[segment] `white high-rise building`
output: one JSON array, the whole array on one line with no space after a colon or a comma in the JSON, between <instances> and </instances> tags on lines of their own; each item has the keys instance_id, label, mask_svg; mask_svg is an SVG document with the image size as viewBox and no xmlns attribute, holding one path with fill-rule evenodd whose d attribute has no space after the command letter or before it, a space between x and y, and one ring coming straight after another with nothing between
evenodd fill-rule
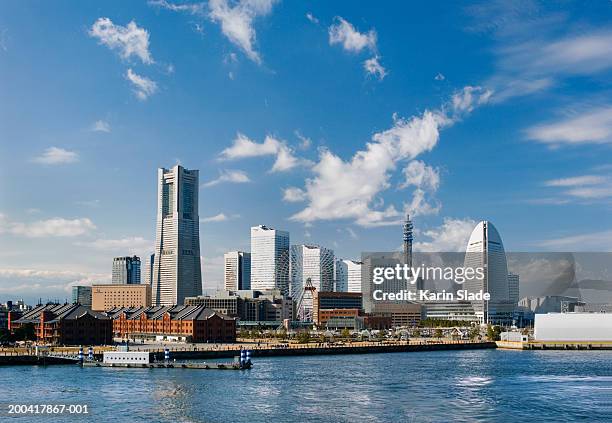
<instances>
[{"instance_id":1,"label":"white high-rise building","mask_svg":"<svg viewBox=\"0 0 612 423\"><path fill-rule=\"evenodd\" d=\"M155 254L149 254L151 255L147 255L147 259L145 263L144 270L144 278L143 283L146 284L152 285L152 277L154 266L154 260Z\"/></svg>"},{"instance_id":2,"label":"white high-rise building","mask_svg":"<svg viewBox=\"0 0 612 423\"><path fill-rule=\"evenodd\" d=\"M294 299L298 298L308 278L317 290L326 292L333 291L334 283L334 254L333 250L315 245L291 245L291 295Z\"/></svg>"},{"instance_id":3,"label":"white high-rise building","mask_svg":"<svg viewBox=\"0 0 612 423\"><path fill-rule=\"evenodd\" d=\"M358 261L343 259L336 260L335 273L336 286L334 290L341 292L355 292L359 293L362 292L361 282L362 262Z\"/></svg>"},{"instance_id":4,"label":"white high-rise building","mask_svg":"<svg viewBox=\"0 0 612 423\"><path fill-rule=\"evenodd\" d=\"M476 226L471 235L467 245L464 264L464 268L482 268L484 277L466 280L464 287L469 293L477 293L481 292L490 294L490 300L472 301L475 313L482 323L501 324L512 324L512 311L516 305L511 302L509 289L507 261L501 237L492 223L487 221L481 221Z\"/></svg>"},{"instance_id":5,"label":"white high-rise building","mask_svg":"<svg viewBox=\"0 0 612 423\"><path fill-rule=\"evenodd\" d=\"M177 165L170 169L158 168L158 196L156 240L152 279L152 300L154 305L168 305L183 304L185 297L201 295L202 289L199 231L198 199L199 179L199 170L189 170Z\"/></svg>"},{"instance_id":6,"label":"white high-rise building","mask_svg":"<svg viewBox=\"0 0 612 423\"><path fill-rule=\"evenodd\" d=\"M251 289L258 290L279 289L283 295L289 295L289 232L274 229L263 225L251 227Z\"/></svg>"},{"instance_id":7,"label":"white high-rise building","mask_svg":"<svg viewBox=\"0 0 612 423\"><path fill-rule=\"evenodd\" d=\"M250 279L251 267L251 254L249 253L238 251L232 251L224 254L224 287L226 291L245 290L250 290L251 283Z\"/></svg>"},{"instance_id":8,"label":"white high-rise building","mask_svg":"<svg viewBox=\"0 0 612 423\"><path fill-rule=\"evenodd\" d=\"M333 250L315 245L291 245L291 288L290 292L291 296L298 303L308 279L317 292L326 292L333 291L334 285L334 254ZM303 304L306 309L313 310L312 298L307 298Z\"/></svg>"}]
</instances>

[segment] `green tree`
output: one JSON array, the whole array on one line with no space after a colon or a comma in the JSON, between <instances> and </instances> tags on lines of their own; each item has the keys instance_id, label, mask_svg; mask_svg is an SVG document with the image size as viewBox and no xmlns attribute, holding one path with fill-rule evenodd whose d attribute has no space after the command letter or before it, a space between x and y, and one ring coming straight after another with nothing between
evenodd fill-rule
<instances>
[{"instance_id":1,"label":"green tree","mask_svg":"<svg viewBox=\"0 0 612 423\"><path fill-rule=\"evenodd\" d=\"M302 331L297 334L297 339L298 343L306 343L310 342L310 337L311 339L310 332L307 330L303 331Z\"/></svg>"},{"instance_id":2,"label":"green tree","mask_svg":"<svg viewBox=\"0 0 612 423\"><path fill-rule=\"evenodd\" d=\"M413 337L417 338L421 337L421 331L418 329L417 329L413 331Z\"/></svg>"},{"instance_id":3,"label":"green tree","mask_svg":"<svg viewBox=\"0 0 612 423\"><path fill-rule=\"evenodd\" d=\"M443 333L441 329L440 328L436 328L438 329L435 329L434 333L434 337L439 339L442 338Z\"/></svg>"},{"instance_id":4,"label":"green tree","mask_svg":"<svg viewBox=\"0 0 612 423\"><path fill-rule=\"evenodd\" d=\"M341 337L344 339L349 339L351 337L350 332L348 328L344 328L341 332Z\"/></svg>"},{"instance_id":5,"label":"green tree","mask_svg":"<svg viewBox=\"0 0 612 423\"><path fill-rule=\"evenodd\" d=\"M474 340L475 339L480 335L480 331L478 327L474 327L470 330L469 335L470 340Z\"/></svg>"},{"instance_id":6,"label":"green tree","mask_svg":"<svg viewBox=\"0 0 612 423\"><path fill-rule=\"evenodd\" d=\"M491 341L496 341L500 340L501 327L500 326L496 326L488 325L487 328L487 338Z\"/></svg>"}]
</instances>

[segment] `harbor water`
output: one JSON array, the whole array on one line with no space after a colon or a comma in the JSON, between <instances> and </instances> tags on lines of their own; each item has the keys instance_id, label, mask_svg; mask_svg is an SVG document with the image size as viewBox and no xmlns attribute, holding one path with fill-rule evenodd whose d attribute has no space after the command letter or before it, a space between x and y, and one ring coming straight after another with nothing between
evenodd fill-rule
<instances>
[{"instance_id":1,"label":"harbor water","mask_svg":"<svg viewBox=\"0 0 612 423\"><path fill-rule=\"evenodd\" d=\"M172 369L84 368L74 365L0 367L0 415L4 421L176 422L368 422L527 421L550 422L584 420L595 422L612 421L612 351L541 351L468 350L407 353L296 357L254 358L253 370L239 371ZM7 415L8 404L87 404L89 415Z\"/></svg>"}]
</instances>

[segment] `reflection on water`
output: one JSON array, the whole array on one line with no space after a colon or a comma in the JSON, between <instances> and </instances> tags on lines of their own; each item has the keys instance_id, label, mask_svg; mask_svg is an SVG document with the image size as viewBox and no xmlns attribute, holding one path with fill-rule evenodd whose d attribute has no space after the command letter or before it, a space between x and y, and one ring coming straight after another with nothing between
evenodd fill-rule
<instances>
[{"instance_id":1,"label":"reflection on water","mask_svg":"<svg viewBox=\"0 0 612 423\"><path fill-rule=\"evenodd\" d=\"M27 367L0 367L0 403L59 403L88 404L91 410L90 421L171 422L312 422L369 422L524 421L610 421L612 414L612 351L517 351L484 350L360 355L255 359L252 371L202 371L183 369L130 369L82 368L75 366ZM87 420L71 416L58 416L53 422L70 422ZM37 421L32 416L2 421ZM49 423L49 416L38 419Z\"/></svg>"}]
</instances>

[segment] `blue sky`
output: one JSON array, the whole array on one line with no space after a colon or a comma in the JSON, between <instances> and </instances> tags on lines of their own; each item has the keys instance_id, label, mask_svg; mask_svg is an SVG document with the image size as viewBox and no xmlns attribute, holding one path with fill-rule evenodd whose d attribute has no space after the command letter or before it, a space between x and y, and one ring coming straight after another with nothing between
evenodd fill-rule
<instances>
[{"instance_id":1,"label":"blue sky","mask_svg":"<svg viewBox=\"0 0 612 423\"><path fill-rule=\"evenodd\" d=\"M357 258L362 251L394 250L402 243L399 223L406 210L414 216L417 246L422 250L458 250L464 245L476 220L487 219L495 223L509 251L569 250L612 251L612 78L612 3L608 1L541 3L535 2L431 3L233 1L215 0L202 3L170 2L3 2L0 6L0 256L0 299L67 298L70 285L108 280L113 255L145 254L153 248L155 219L156 169L178 163L201 170L200 208L204 287L214 287L220 282L223 251L249 248L249 226L262 223L290 231L292 243L317 243L334 249L338 257Z\"/></svg>"}]
</instances>

